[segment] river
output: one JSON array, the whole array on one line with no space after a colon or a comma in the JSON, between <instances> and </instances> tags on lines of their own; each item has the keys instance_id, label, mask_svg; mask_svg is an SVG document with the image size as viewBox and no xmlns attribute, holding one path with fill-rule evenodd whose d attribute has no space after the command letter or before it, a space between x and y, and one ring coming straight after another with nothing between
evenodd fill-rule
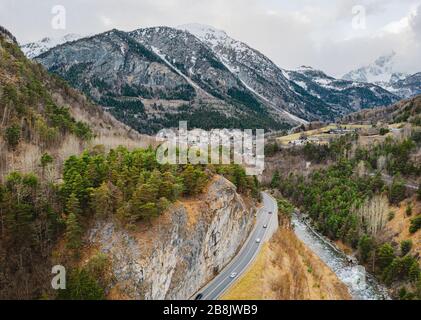
<instances>
[{"instance_id":1,"label":"river","mask_svg":"<svg viewBox=\"0 0 421 320\"><path fill-rule=\"evenodd\" d=\"M294 213L292 219L295 233L299 239L305 243L337 276L347 287L353 299L358 300L383 300L390 299L386 288L379 283L372 275L367 272L363 266L350 262L351 258L341 251L326 238L317 232L306 222L298 215Z\"/></svg>"}]
</instances>

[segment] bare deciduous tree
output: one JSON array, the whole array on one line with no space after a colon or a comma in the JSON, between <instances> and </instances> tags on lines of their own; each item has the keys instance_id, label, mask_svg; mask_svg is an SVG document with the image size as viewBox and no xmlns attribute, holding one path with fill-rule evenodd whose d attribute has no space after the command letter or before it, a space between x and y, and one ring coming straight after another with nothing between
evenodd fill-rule
<instances>
[{"instance_id":1,"label":"bare deciduous tree","mask_svg":"<svg viewBox=\"0 0 421 320\"><path fill-rule=\"evenodd\" d=\"M365 201L360 208L354 210L354 211L358 217L361 224L366 227L367 232L376 238L379 234L384 228L388 220L389 205L387 197L383 195L377 195L372 198Z\"/></svg>"}]
</instances>

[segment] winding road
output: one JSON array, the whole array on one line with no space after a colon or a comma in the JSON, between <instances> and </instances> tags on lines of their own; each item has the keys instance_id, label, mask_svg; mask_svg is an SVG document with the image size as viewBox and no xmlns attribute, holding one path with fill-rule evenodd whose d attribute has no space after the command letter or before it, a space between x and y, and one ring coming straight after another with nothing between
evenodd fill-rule
<instances>
[{"instance_id":1,"label":"winding road","mask_svg":"<svg viewBox=\"0 0 421 320\"><path fill-rule=\"evenodd\" d=\"M272 232L278 228L277 209L277 203L271 196L262 191L263 207L258 210L255 226L240 251L224 269L210 282L195 295L193 299L199 296L201 300L216 300L230 287L235 283L248 268L259 252L263 243L274 233ZM256 241L258 239L261 241Z\"/></svg>"}]
</instances>

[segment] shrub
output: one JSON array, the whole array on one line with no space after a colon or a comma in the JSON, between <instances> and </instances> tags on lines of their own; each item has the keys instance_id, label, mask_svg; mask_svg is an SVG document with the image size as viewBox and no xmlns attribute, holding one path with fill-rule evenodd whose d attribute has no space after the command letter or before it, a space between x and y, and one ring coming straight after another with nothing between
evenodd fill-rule
<instances>
[{"instance_id":1,"label":"shrub","mask_svg":"<svg viewBox=\"0 0 421 320\"><path fill-rule=\"evenodd\" d=\"M387 128L380 128L379 133L379 134L383 136L389 133L391 131Z\"/></svg>"},{"instance_id":2,"label":"shrub","mask_svg":"<svg viewBox=\"0 0 421 320\"><path fill-rule=\"evenodd\" d=\"M367 235L363 235L360 239L358 244L359 254L363 262L367 262L368 259L372 250L373 250L373 242L372 238Z\"/></svg>"},{"instance_id":3,"label":"shrub","mask_svg":"<svg viewBox=\"0 0 421 320\"><path fill-rule=\"evenodd\" d=\"M393 248L389 243L386 243L381 246L378 250L377 257L378 266L379 266L381 270L383 270L389 266L393 261L395 258L395 256Z\"/></svg>"},{"instance_id":4,"label":"shrub","mask_svg":"<svg viewBox=\"0 0 421 320\"><path fill-rule=\"evenodd\" d=\"M291 216L294 210L294 206L287 200L282 198L278 198L277 201L279 213L285 215L289 217Z\"/></svg>"},{"instance_id":5,"label":"shrub","mask_svg":"<svg viewBox=\"0 0 421 320\"><path fill-rule=\"evenodd\" d=\"M407 207L405 213L406 211L406 214L408 217L412 215L412 205L410 202Z\"/></svg>"},{"instance_id":6,"label":"shrub","mask_svg":"<svg viewBox=\"0 0 421 320\"><path fill-rule=\"evenodd\" d=\"M421 227L421 215L418 215L416 218L412 219L410 225L409 229L410 233L414 233L418 231Z\"/></svg>"},{"instance_id":7,"label":"shrub","mask_svg":"<svg viewBox=\"0 0 421 320\"><path fill-rule=\"evenodd\" d=\"M80 138L84 140L90 140L93 136L93 134L90 128L87 124L81 122L77 122L74 127L74 133Z\"/></svg>"},{"instance_id":8,"label":"shrub","mask_svg":"<svg viewBox=\"0 0 421 320\"><path fill-rule=\"evenodd\" d=\"M390 188L389 195L389 201L393 204L398 204L403 200L406 198L406 188L404 182L401 180L403 179L395 178Z\"/></svg>"},{"instance_id":9,"label":"shrub","mask_svg":"<svg viewBox=\"0 0 421 320\"><path fill-rule=\"evenodd\" d=\"M45 153L41 156L40 163L41 167L44 168L48 165L52 163L53 161L53 159L51 155L47 153Z\"/></svg>"},{"instance_id":10,"label":"shrub","mask_svg":"<svg viewBox=\"0 0 421 320\"><path fill-rule=\"evenodd\" d=\"M81 245L82 241L81 236L82 238L82 230L80 226L76 215L72 212L73 213L70 213L66 221L66 244L67 248L72 249L78 249Z\"/></svg>"},{"instance_id":11,"label":"shrub","mask_svg":"<svg viewBox=\"0 0 421 320\"><path fill-rule=\"evenodd\" d=\"M411 240L405 240L401 242L401 252L402 256L404 256L409 253L412 247L412 243L413 244Z\"/></svg>"},{"instance_id":12,"label":"shrub","mask_svg":"<svg viewBox=\"0 0 421 320\"><path fill-rule=\"evenodd\" d=\"M421 271L419 265L416 261L414 261L411 266L409 270L409 277L410 281L415 283L416 282L421 278Z\"/></svg>"},{"instance_id":13,"label":"shrub","mask_svg":"<svg viewBox=\"0 0 421 320\"><path fill-rule=\"evenodd\" d=\"M6 129L6 140L9 148L11 149L15 149L19 143L21 136L21 130L20 126L16 125L12 125Z\"/></svg>"},{"instance_id":14,"label":"shrub","mask_svg":"<svg viewBox=\"0 0 421 320\"><path fill-rule=\"evenodd\" d=\"M105 297L103 288L101 288L97 281L92 274L88 271L84 269L81 270L77 269L70 273L67 283L67 288L64 290L60 290L58 298L64 300L103 300Z\"/></svg>"},{"instance_id":15,"label":"shrub","mask_svg":"<svg viewBox=\"0 0 421 320\"><path fill-rule=\"evenodd\" d=\"M278 170L276 170L272 178L271 183L271 188L277 188L279 186L280 182L280 175Z\"/></svg>"}]
</instances>

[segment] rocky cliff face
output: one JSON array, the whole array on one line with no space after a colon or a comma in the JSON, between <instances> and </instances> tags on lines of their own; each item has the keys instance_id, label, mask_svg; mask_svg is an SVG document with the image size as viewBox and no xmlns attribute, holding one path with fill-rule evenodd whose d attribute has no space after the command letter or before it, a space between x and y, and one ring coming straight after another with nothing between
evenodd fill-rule
<instances>
[{"instance_id":1,"label":"rocky cliff face","mask_svg":"<svg viewBox=\"0 0 421 320\"><path fill-rule=\"evenodd\" d=\"M112 262L112 271L114 280L109 289L109 298L122 297L130 299L186 299L190 297L209 281L222 268L232 259L245 240L252 225L255 210L251 205L247 205L243 198L236 193L235 186L224 178L218 176L214 178L200 199L180 202L176 204L164 215L150 225L139 226L133 231L124 230L112 221L106 221L98 222L94 228L90 231L89 238L91 245L109 256Z\"/></svg>"}]
</instances>

